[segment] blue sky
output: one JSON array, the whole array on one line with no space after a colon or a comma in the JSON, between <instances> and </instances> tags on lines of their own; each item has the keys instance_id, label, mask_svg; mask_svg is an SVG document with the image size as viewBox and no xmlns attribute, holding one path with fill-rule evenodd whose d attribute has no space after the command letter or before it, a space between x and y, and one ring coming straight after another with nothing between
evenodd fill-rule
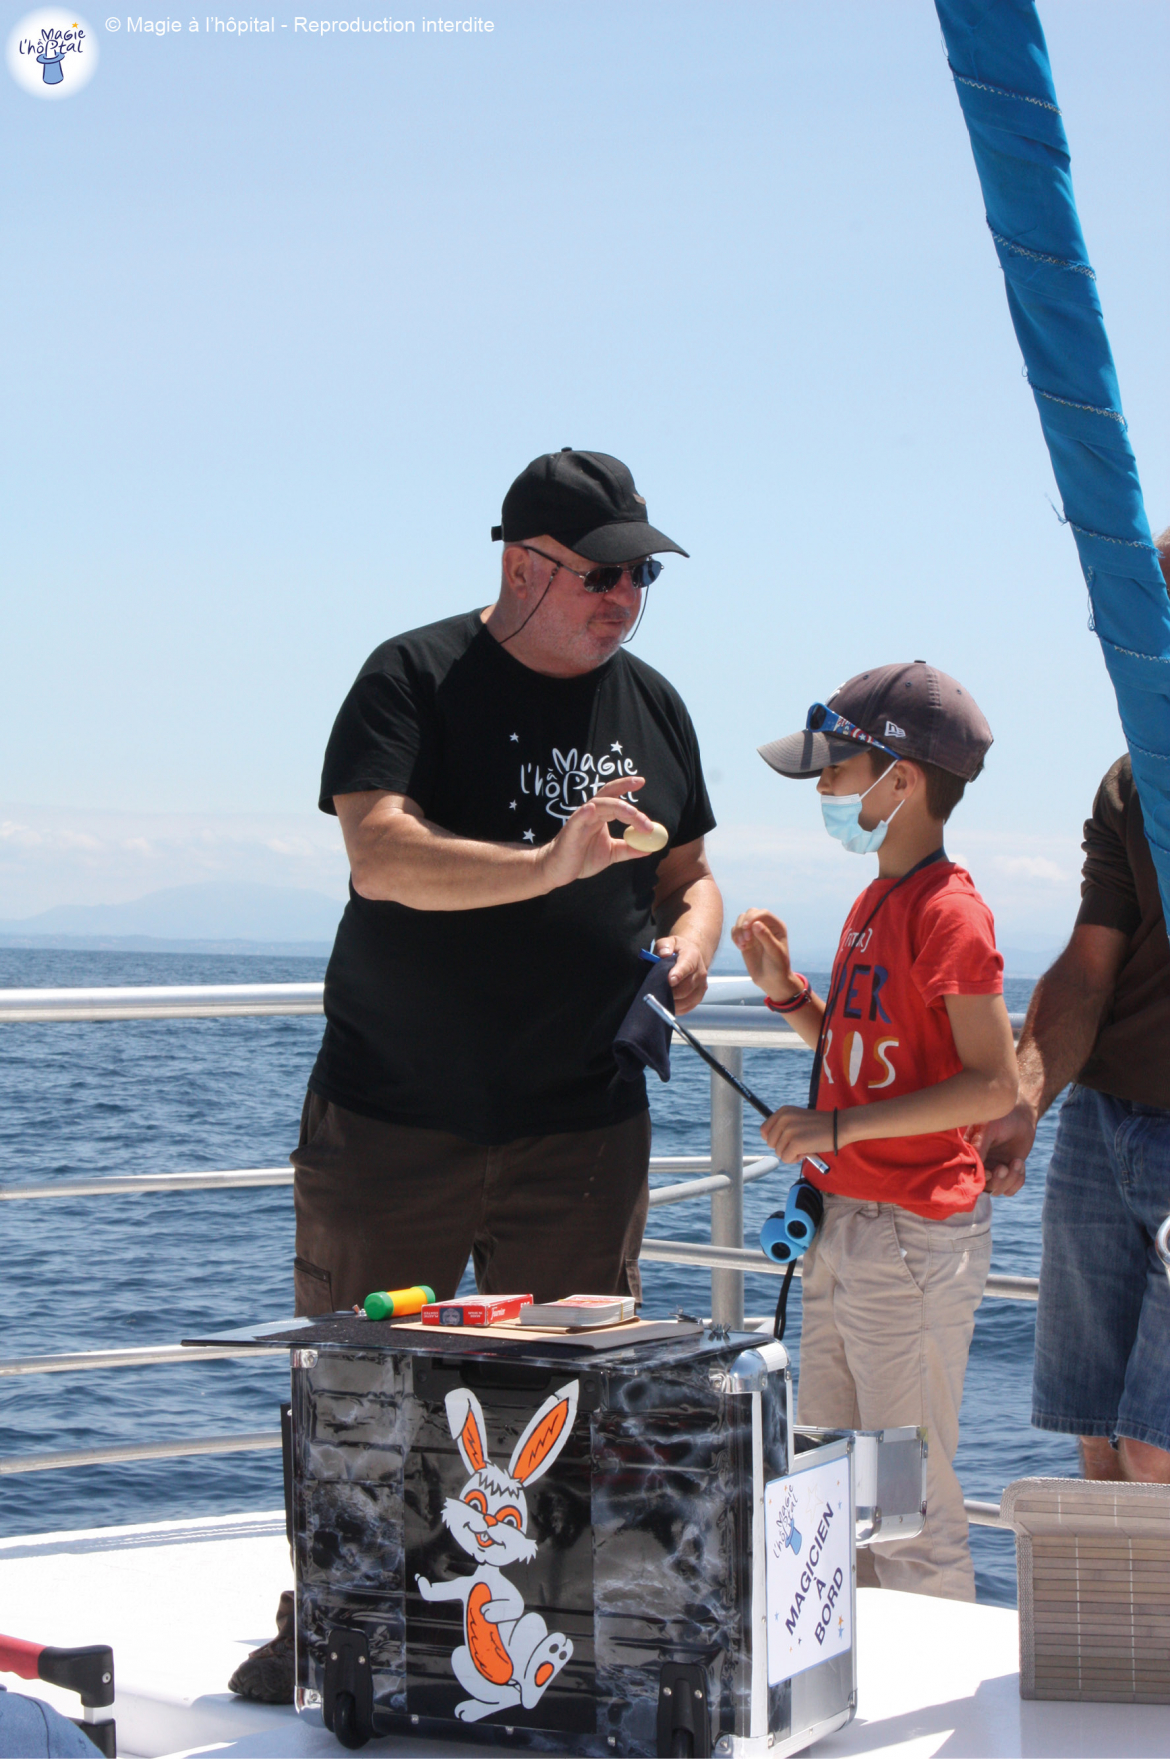
<instances>
[{"instance_id":1,"label":"blue sky","mask_svg":"<svg viewBox=\"0 0 1170 1759\"><path fill-rule=\"evenodd\" d=\"M714 3L511 0L492 9L493 33L308 36L280 11L271 36L179 31L155 37L84 15L101 42L97 76L70 102L39 103L6 78L0 93L7 413L0 470L5 516L5 685L0 706L0 919L61 902L103 902L200 877L262 879L340 892L345 877L334 826L312 813L322 748L339 700L368 650L391 633L491 599L499 560L487 537L508 482L532 455L567 444L613 451L631 463L655 521L690 550L657 585L636 649L679 685L697 722L721 827L714 844L733 903L776 902L821 941L870 868L827 843L810 788L780 782L754 754L757 743L800 725L808 703L866 664L924 656L964 679L991 720L997 743L951 834L1010 935L1060 934L1075 906L1079 828L1100 775L1123 745L1071 539L1053 516L1054 484L1014 339L934 11L924 0ZM1074 157L1077 192L1153 524L1170 522L1166 349L1168 122L1155 70L1168 64L1170 10L1149 0L1060 0L1041 8Z\"/></svg>"}]
</instances>

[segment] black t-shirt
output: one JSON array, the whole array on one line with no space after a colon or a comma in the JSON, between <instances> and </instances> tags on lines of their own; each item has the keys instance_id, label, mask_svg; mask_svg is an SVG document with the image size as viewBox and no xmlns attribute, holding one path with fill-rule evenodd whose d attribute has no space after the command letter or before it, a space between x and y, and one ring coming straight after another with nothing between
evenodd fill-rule
<instances>
[{"instance_id":1,"label":"black t-shirt","mask_svg":"<svg viewBox=\"0 0 1170 1759\"><path fill-rule=\"evenodd\" d=\"M1099 787L1091 818L1084 823L1082 901L1076 923L1113 927L1131 938L1118 975L1112 1000L1087 1063L1077 1077L1079 1083L1135 1103L1170 1109L1170 1063L1165 1050L1170 1038L1170 952L1157 875L1145 833L1142 810L1128 754L1113 765Z\"/></svg>"},{"instance_id":2,"label":"black t-shirt","mask_svg":"<svg viewBox=\"0 0 1170 1759\"><path fill-rule=\"evenodd\" d=\"M613 1037L646 972L637 952L653 939L653 896L659 857L650 855L523 902L462 911L430 911L363 899L351 889L325 979L326 1032L309 1086L341 1107L388 1121L442 1130L485 1144L621 1122L646 1108L645 1082L620 1080L612 1053ZM331 813L335 795L374 789L406 794L434 824L471 839L541 846L603 785L625 774L646 777L637 805L668 828L671 846L694 842L714 826L694 730L681 698L659 674L624 650L581 678L553 679L525 667L500 646L475 611L410 632L374 650L342 706L327 746L319 805Z\"/></svg>"}]
</instances>

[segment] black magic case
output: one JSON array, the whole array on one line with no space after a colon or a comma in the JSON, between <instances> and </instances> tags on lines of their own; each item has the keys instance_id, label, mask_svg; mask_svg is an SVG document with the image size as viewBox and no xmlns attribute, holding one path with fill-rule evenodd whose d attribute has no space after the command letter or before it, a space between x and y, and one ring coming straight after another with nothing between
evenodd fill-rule
<instances>
[{"instance_id":1,"label":"black magic case","mask_svg":"<svg viewBox=\"0 0 1170 1759\"><path fill-rule=\"evenodd\" d=\"M852 1438L809 1444L794 1461L789 1357L775 1341L681 1322L550 1338L330 1320L299 1333L292 1354L292 1516L297 1596L297 1709L321 1715L344 1746L396 1731L441 1740L579 1754L758 1754L777 1759L849 1720L855 1703L852 1633L854 1588ZM816 1520L843 1535L836 1582L823 1577L806 1615L788 1583L767 1596L776 1568L818 1553ZM842 1488L836 1514L786 1517L800 1472L829 1461ZM794 1677L769 1649L769 1617L782 1645L808 1637L810 1648Z\"/></svg>"}]
</instances>

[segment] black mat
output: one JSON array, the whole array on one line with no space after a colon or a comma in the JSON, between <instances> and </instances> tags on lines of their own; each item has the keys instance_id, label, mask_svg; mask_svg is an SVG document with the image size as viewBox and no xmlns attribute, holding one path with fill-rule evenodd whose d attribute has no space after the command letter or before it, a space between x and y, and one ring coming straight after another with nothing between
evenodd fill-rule
<instances>
[{"instance_id":1,"label":"black mat","mask_svg":"<svg viewBox=\"0 0 1170 1759\"><path fill-rule=\"evenodd\" d=\"M332 1347L370 1351L414 1351L430 1354L503 1353L589 1355L619 1351L668 1340L691 1344L703 1335L704 1328L696 1322L648 1321L635 1334L613 1327L552 1337L538 1333L502 1332L498 1327L428 1327L424 1333L405 1320L372 1321L356 1315L330 1316L281 1331L258 1326L254 1335L255 1347ZM181 1339L184 1346L249 1345L246 1330Z\"/></svg>"}]
</instances>

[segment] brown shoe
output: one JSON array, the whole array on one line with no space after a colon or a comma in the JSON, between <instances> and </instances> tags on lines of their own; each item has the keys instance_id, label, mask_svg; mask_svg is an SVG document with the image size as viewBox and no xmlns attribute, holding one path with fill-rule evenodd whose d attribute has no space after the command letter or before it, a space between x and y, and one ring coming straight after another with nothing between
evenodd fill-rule
<instances>
[{"instance_id":1,"label":"brown shoe","mask_svg":"<svg viewBox=\"0 0 1170 1759\"><path fill-rule=\"evenodd\" d=\"M277 1634L275 1638L250 1653L229 1680L229 1690L245 1698L269 1704L292 1704L294 1700L295 1668L294 1630L295 1626L295 1600L292 1590L281 1593L276 1620Z\"/></svg>"}]
</instances>

